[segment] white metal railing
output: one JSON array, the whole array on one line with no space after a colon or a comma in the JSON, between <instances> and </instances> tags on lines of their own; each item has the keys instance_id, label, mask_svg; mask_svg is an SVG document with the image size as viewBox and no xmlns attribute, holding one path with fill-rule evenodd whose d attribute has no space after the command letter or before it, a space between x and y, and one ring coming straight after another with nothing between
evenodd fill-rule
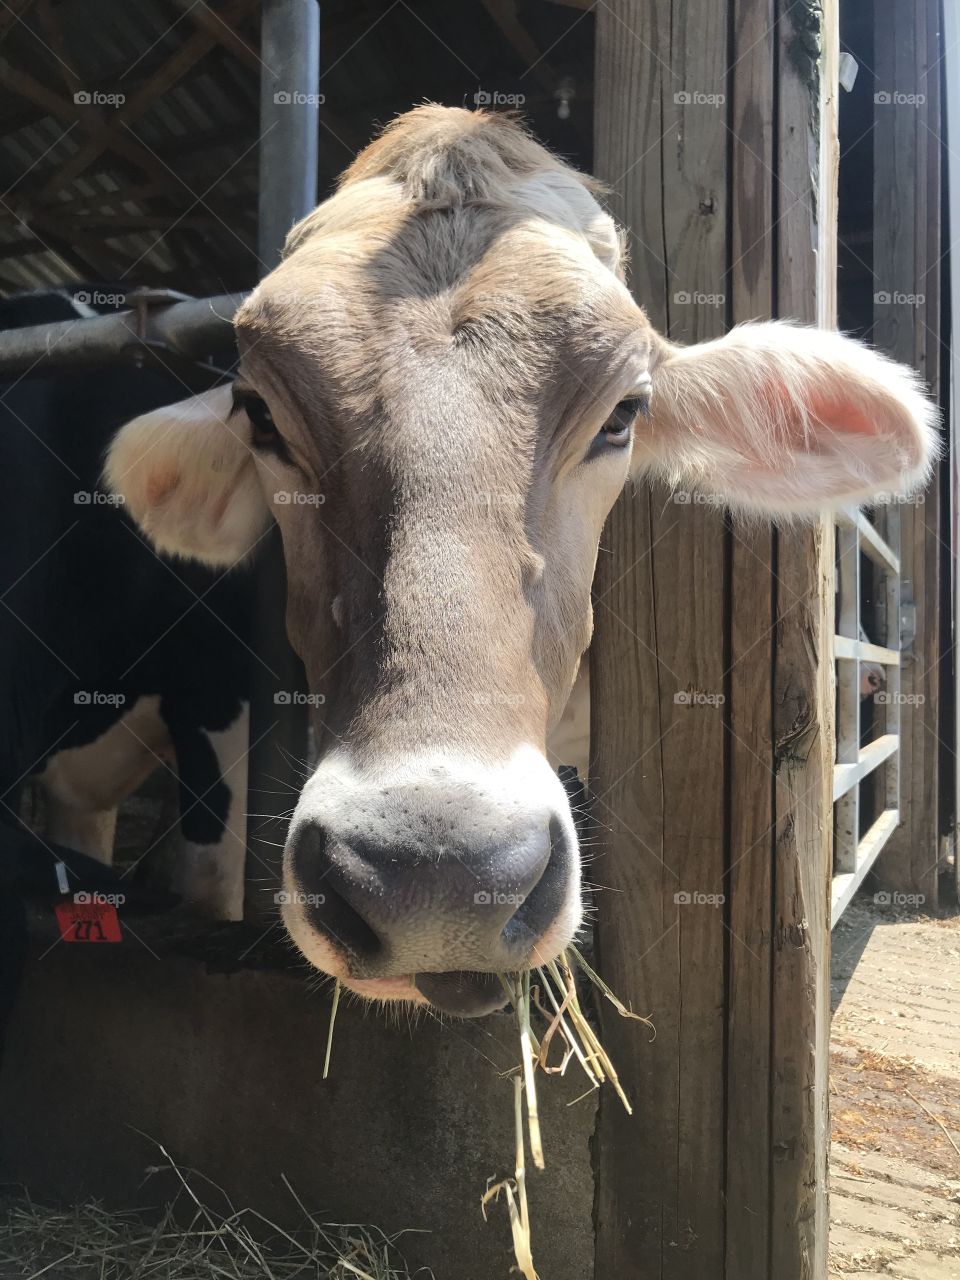
<instances>
[{"instance_id":1,"label":"white metal railing","mask_svg":"<svg viewBox=\"0 0 960 1280\"><path fill-rule=\"evenodd\" d=\"M886 509L884 536L864 513L853 509L837 518L837 581L838 601L834 656L837 666L837 757L834 770L835 836L831 925L835 925L899 822L901 693L900 686L901 641L900 634L900 511L894 501ZM884 666L885 684L880 700L884 709L883 733L861 746L861 665L864 661ZM884 644L865 641L861 614L861 553L872 562L883 588ZM867 830L861 834L861 783L883 765L884 774L879 811Z\"/></svg>"}]
</instances>

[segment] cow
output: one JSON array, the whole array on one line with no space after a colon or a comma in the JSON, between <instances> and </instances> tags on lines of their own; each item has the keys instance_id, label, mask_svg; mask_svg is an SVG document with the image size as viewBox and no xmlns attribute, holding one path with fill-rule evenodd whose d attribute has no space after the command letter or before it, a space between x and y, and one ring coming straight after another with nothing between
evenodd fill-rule
<instances>
[{"instance_id":1,"label":"cow","mask_svg":"<svg viewBox=\"0 0 960 1280\"><path fill-rule=\"evenodd\" d=\"M562 712L591 633L591 584L603 521L631 477L656 477L675 487L707 489L735 512L792 519L924 483L936 452L935 414L912 372L835 333L775 322L743 325L721 338L683 348L658 335L626 287L622 235L598 202L597 185L547 152L514 119L428 104L398 118L348 168L335 193L289 232L283 257L233 319L242 358L235 383L138 417L117 433L107 459L106 481L159 550L216 567L248 559L272 519L280 526L288 583L286 627L317 696L317 759L290 821L284 853L283 920L306 960L363 997L426 1004L453 1014L478 1015L503 1003L498 974L544 963L562 951L581 926L580 856L567 793L545 756L546 735Z\"/></svg>"},{"instance_id":2,"label":"cow","mask_svg":"<svg viewBox=\"0 0 960 1280\"><path fill-rule=\"evenodd\" d=\"M163 767L178 775L182 845L172 870L173 888L189 904L218 918L237 919L242 914L246 733L245 707L249 696L252 577L241 568L231 572L163 559L150 547L116 500L99 486L106 446L121 423L183 394L184 382L164 365L51 375L40 364L0 391L0 656L4 731L0 745L0 858L9 887L45 888L48 899L58 896L55 861L60 859L90 887L132 890L97 870L111 864L118 804L157 769ZM0 302L0 330L86 317L99 292L47 290ZM42 834L29 831L19 818L18 784L32 775L45 792L46 828Z\"/></svg>"}]
</instances>

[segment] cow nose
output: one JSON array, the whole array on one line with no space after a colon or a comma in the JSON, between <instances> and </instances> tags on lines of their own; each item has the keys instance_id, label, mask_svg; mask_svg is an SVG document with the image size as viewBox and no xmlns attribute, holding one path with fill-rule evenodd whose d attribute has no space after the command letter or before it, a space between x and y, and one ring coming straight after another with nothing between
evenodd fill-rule
<instances>
[{"instance_id":1,"label":"cow nose","mask_svg":"<svg viewBox=\"0 0 960 1280\"><path fill-rule=\"evenodd\" d=\"M345 957L352 978L371 978L470 971L496 973L524 967L536 954L537 943L561 911L568 894L572 851L560 816L546 813L503 835L456 831L456 821L397 824L402 828L393 841L371 838L360 830L338 831L329 824L310 820L297 826L289 845L291 878L306 922Z\"/></svg>"}]
</instances>

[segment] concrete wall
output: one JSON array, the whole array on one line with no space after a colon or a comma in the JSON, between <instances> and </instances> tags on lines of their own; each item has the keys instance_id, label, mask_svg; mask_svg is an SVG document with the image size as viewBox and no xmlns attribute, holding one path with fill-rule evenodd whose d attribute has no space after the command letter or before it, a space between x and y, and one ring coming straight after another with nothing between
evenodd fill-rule
<instances>
[{"instance_id":1,"label":"concrete wall","mask_svg":"<svg viewBox=\"0 0 960 1280\"><path fill-rule=\"evenodd\" d=\"M411 1264L432 1266L438 1280L507 1280L512 1257L506 1212L499 1208L485 1225L478 1205L488 1177L513 1170L512 1085L498 1075L518 1059L511 1018L501 1015L474 1023L441 1024L426 1017L413 1030L407 1020L344 1003L338 1017L330 1080L320 1080L331 1000L298 973L265 969L216 974L202 959L166 952L157 936L136 921L143 946L129 932L122 946L56 945L46 955L34 954L11 1029L0 1085L0 1180L24 1182L36 1197L101 1197L115 1207L158 1203L157 1180L138 1192L146 1167L164 1162L144 1133L164 1144L177 1161L206 1173L237 1200L288 1224L298 1217L279 1176L284 1172L306 1204L329 1220L370 1221L390 1231L417 1226L432 1234L408 1237L403 1248ZM535 1256L543 1280L586 1280L593 1273L592 1186L588 1145L595 1115L591 1098L568 1109L565 1103L582 1091L580 1079L543 1081L540 1092L547 1170L529 1175Z\"/></svg>"}]
</instances>

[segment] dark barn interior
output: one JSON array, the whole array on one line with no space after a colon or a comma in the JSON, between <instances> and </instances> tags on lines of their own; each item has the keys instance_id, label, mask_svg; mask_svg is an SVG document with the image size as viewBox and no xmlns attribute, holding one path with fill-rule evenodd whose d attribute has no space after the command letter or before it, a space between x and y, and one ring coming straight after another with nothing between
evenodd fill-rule
<instances>
[{"instance_id":1,"label":"dark barn interior","mask_svg":"<svg viewBox=\"0 0 960 1280\"><path fill-rule=\"evenodd\" d=\"M259 127L259 3L241 0L225 11L229 26L205 5L156 0L130 5L44 0L32 7L29 27L17 15L31 6L16 0L0 12L0 117L4 121L0 152L0 282L6 292L74 282L159 287L201 296L249 289L261 273L256 255ZM587 170L592 160L593 13L571 0L447 5L443 0L336 0L322 5L319 191L324 199L340 173L383 123L422 100L451 105L518 106L542 142Z\"/></svg>"}]
</instances>

